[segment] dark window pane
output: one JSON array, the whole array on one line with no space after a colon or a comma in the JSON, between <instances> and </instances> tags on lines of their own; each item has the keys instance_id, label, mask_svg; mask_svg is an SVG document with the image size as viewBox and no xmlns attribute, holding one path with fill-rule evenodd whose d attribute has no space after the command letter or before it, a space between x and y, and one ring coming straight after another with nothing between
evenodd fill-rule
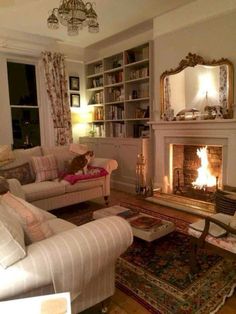
<instances>
[{"instance_id":1,"label":"dark window pane","mask_svg":"<svg viewBox=\"0 0 236 314\"><path fill-rule=\"evenodd\" d=\"M14 141L14 148L26 148L35 146L40 145L40 132L39 117L39 113L38 108L11 108L12 118L13 137Z\"/></svg>"},{"instance_id":2,"label":"dark window pane","mask_svg":"<svg viewBox=\"0 0 236 314\"><path fill-rule=\"evenodd\" d=\"M37 106L37 96L36 85L35 66L33 65L18 63L11 62L7 62L8 76L9 93L10 101L10 106Z\"/></svg>"}]
</instances>

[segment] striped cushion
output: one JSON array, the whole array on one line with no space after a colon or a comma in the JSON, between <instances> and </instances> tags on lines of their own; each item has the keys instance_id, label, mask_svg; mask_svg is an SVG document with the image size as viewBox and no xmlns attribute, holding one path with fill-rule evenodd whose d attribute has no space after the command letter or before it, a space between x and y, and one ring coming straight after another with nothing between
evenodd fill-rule
<instances>
[{"instance_id":1,"label":"striped cushion","mask_svg":"<svg viewBox=\"0 0 236 314\"><path fill-rule=\"evenodd\" d=\"M48 223L46 216L42 213L44 212L33 205L20 198L19 198L8 192L2 196L1 201L2 204L11 215L20 223L24 230L26 235L26 239L27 243L31 243L39 241L49 237L54 234Z\"/></svg>"},{"instance_id":2,"label":"striped cushion","mask_svg":"<svg viewBox=\"0 0 236 314\"><path fill-rule=\"evenodd\" d=\"M37 157L32 157L32 159L34 170L36 174L36 181L34 182L40 182L48 180L52 180L58 177L58 169L56 160L54 155L45 155L47 156Z\"/></svg>"},{"instance_id":3,"label":"striped cushion","mask_svg":"<svg viewBox=\"0 0 236 314\"><path fill-rule=\"evenodd\" d=\"M25 257L26 253L25 248L24 237L24 233L22 228L20 224L6 211L2 205L0 205L0 264L5 268L13 264L21 259Z\"/></svg>"}]
</instances>

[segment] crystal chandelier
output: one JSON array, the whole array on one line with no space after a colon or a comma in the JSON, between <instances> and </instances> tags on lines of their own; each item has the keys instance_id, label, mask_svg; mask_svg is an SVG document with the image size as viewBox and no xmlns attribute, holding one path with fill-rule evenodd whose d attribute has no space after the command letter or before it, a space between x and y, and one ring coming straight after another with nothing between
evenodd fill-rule
<instances>
[{"instance_id":1,"label":"crystal chandelier","mask_svg":"<svg viewBox=\"0 0 236 314\"><path fill-rule=\"evenodd\" d=\"M48 28L53 29L59 29L59 22L64 26L68 27L67 28L68 35L74 36L79 34L79 30L83 30L83 27L87 26L90 33L95 33L99 32L99 25L97 21L97 14L95 11L91 2L87 2L85 3L81 0L61 0L60 4L58 8L54 8L48 18L47 21Z\"/></svg>"}]
</instances>

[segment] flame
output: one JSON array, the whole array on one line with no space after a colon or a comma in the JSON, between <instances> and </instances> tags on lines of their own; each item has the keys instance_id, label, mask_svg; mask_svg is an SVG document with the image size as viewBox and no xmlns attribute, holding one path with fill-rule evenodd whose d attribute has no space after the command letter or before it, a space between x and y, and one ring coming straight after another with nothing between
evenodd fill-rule
<instances>
[{"instance_id":1,"label":"flame","mask_svg":"<svg viewBox=\"0 0 236 314\"><path fill-rule=\"evenodd\" d=\"M197 154L198 156L201 160L201 168L200 166L197 170L198 172L198 176L196 180L191 184L196 188L203 188L207 186L208 187L212 187L216 185L216 178L213 176L211 174L208 168L209 162L208 163L207 145L206 147L198 149L197 150Z\"/></svg>"}]
</instances>

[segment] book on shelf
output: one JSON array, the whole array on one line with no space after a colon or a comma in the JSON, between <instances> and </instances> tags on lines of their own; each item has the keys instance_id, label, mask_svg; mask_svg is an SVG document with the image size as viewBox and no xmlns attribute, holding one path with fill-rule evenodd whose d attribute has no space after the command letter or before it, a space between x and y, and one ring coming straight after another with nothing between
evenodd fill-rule
<instances>
[{"instance_id":1,"label":"book on shelf","mask_svg":"<svg viewBox=\"0 0 236 314\"><path fill-rule=\"evenodd\" d=\"M135 219L130 221L131 226L140 229L147 230L152 228L155 227L163 225L162 221L160 219L153 217L146 216L142 215L144 216L140 216Z\"/></svg>"}]
</instances>

